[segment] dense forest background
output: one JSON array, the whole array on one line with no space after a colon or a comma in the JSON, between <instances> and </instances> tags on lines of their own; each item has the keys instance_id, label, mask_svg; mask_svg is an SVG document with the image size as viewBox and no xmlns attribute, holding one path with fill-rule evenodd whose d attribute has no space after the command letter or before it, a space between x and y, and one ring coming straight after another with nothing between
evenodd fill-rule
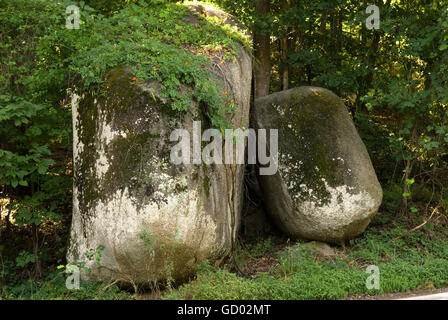
<instances>
[{"instance_id":1,"label":"dense forest background","mask_svg":"<svg viewBox=\"0 0 448 320\"><path fill-rule=\"evenodd\" d=\"M326 0L216 0L215 3L244 23L252 31L255 62L254 97L298 86L309 85L328 88L343 98L367 147L384 192L384 200L380 211L389 213L394 221L409 221L400 226L403 235L421 222L435 221L435 228L446 226L448 204L448 1L420 0L388 0L382 1ZM135 63L145 51L137 43L144 36L131 16L145 13L155 26L160 19L171 19L162 8L171 1L157 0L98 0L74 1L30 0L0 0L0 208L1 214L0 237L0 296L29 294L29 287L57 272L57 265L64 265L71 215L72 161L72 124L69 97L74 88L100 85L104 71L119 63ZM164 69L173 79L163 79L175 98L176 87L189 66L175 60ZM81 13L81 28L75 32L65 27L66 13L65 8L72 4L79 6ZM380 28L368 30L366 8L373 3L380 8Z\"/></svg>"}]
</instances>

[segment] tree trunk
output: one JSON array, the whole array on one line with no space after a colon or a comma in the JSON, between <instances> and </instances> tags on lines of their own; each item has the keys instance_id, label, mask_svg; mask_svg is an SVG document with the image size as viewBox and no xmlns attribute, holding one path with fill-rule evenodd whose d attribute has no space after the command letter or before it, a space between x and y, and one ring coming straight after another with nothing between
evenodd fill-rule
<instances>
[{"instance_id":1,"label":"tree trunk","mask_svg":"<svg viewBox=\"0 0 448 320\"><path fill-rule=\"evenodd\" d=\"M255 98L263 97L269 94L271 67L270 55L271 51L270 44L270 33L265 30L258 30L256 26L253 31L254 37L254 55L256 62L254 69L254 94ZM255 0L255 9L258 14L265 15L269 13L270 9L270 0Z\"/></svg>"},{"instance_id":2,"label":"tree trunk","mask_svg":"<svg viewBox=\"0 0 448 320\"><path fill-rule=\"evenodd\" d=\"M408 159L406 162L406 166L404 171L403 180L403 193L402 200L400 208L400 213L403 214L407 212L408 208L408 198L405 194L409 193L410 187L408 183L407 182L410 177L413 167L414 163L414 159L412 158L413 159ZM412 148L417 142L417 129L418 119L416 118L413 125L410 143Z\"/></svg>"},{"instance_id":3,"label":"tree trunk","mask_svg":"<svg viewBox=\"0 0 448 320\"><path fill-rule=\"evenodd\" d=\"M281 75L282 73L282 87L281 85L282 90L287 90L289 87L289 67L287 64L288 44L288 42L287 37L285 37L281 39L281 43L282 61L283 65Z\"/></svg>"},{"instance_id":4,"label":"tree trunk","mask_svg":"<svg viewBox=\"0 0 448 320\"><path fill-rule=\"evenodd\" d=\"M289 50L288 39L290 31L290 29L287 25L284 37L281 38L280 42L281 46L282 64L283 64L281 73L282 77L282 82L281 89L286 91L289 87L289 67L287 63L287 57ZM289 6L288 0L282 0L282 8L284 14L288 10Z\"/></svg>"}]
</instances>

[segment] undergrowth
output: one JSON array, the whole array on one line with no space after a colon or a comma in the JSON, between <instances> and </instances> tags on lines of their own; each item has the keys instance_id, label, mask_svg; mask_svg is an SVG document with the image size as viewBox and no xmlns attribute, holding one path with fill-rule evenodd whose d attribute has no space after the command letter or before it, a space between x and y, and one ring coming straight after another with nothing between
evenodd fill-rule
<instances>
[{"instance_id":1,"label":"undergrowth","mask_svg":"<svg viewBox=\"0 0 448 320\"><path fill-rule=\"evenodd\" d=\"M448 248L446 244L446 236L448 232L446 221L440 221L436 224L429 223L420 229L408 234L405 232L415 223L421 222L417 216L407 217L388 214L378 214L370 228L360 237L351 241L344 247L334 247L336 254L324 260L320 259L301 241L288 245L284 243L283 249L272 245L276 240L271 238L238 252L247 259L254 256L260 258L268 256L274 257L276 261L267 272L261 273L254 279L239 276L226 269L213 269L209 264L204 264L196 280L165 293L163 299L342 299L352 296L375 295L390 293L406 292L411 290L440 288L448 285ZM366 280L372 274L365 272L368 265L376 265L380 272L380 286L379 290L366 288ZM441 216L441 220L446 220L446 216ZM244 258L238 261L244 264Z\"/></svg>"}]
</instances>

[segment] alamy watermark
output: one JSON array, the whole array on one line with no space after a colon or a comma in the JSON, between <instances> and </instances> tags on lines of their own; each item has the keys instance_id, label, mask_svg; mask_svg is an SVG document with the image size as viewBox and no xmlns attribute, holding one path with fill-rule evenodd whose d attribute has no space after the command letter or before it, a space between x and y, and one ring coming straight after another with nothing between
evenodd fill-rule
<instances>
[{"instance_id":1,"label":"alamy watermark","mask_svg":"<svg viewBox=\"0 0 448 320\"><path fill-rule=\"evenodd\" d=\"M366 26L368 30L374 29L378 30L380 27L380 10L378 6L374 5L369 5L366 9L366 13L371 15L366 19Z\"/></svg>"},{"instance_id":2,"label":"alamy watermark","mask_svg":"<svg viewBox=\"0 0 448 320\"><path fill-rule=\"evenodd\" d=\"M79 23L80 19L80 12L79 7L78 7L74 5L71 5L66 7L66 13L69 14L70 14L66 19L66 28L69 29L79 29L80 27Z\"/></svg>"},{"instance_id":3,"label":"alamy watermark","mask_svg":"<svg viewBox=\"0 0 448 320\"><path fill-rule=\"evenodd\" d=\"M69 264L66 268L65 273L69 275L68 276L65 283L68 290L79 290L80 288L80 269L79 267L75 265Z\"/></svg>"},{"instance_id":4,"label":"alamy watermark","mask_svg":"<svg viewBox=\"0 0 448 320\"><path fill-rule=\"evenodd\" d=\"M201 133L201 121L194 121L192 136L187 129L177 129L172 132L170 136L170 142L180 141L176 145L172 147L170 157L172 163L176 165L185 164L231 164L246 164L245 159L245 147L247 138L247 164L260 164L260 175L274 175L278 169L278 129L269 129L269 146L267 143L267 129L259 129L257 133L254 129L228 129L224 130L224 135L218 129L208 129ZM203 149L202 142L210 142Z\"/></svg>"},{"instance_id":5,"label":"alamy watermark","mask_svg":"<svg viewBox=\"0 0 448 320\"><path fill-rule=\"evenodd\" d=\"M380 271L378 266L374 265L371 265L367 267L366 272L367 273L371 275L366 279L366 288L370 290L374 290L372 289L379 290L380 288Z\"/></svg>"}]
</instances>

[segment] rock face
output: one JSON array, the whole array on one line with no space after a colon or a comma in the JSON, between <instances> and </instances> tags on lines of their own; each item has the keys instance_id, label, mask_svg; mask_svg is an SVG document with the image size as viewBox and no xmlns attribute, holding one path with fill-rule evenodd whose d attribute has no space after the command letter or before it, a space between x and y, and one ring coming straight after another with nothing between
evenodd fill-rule
<instances>
[{"instance_id":1,"label":"rock face","mask_svg":"<svg viewBox=\"0 0 448 320\"><path fill-rule=\"evenodd\" d=\"M91 270L91 274L84 274L85 279L104 280L117 280L134 285L150 285L170 279L181 281L190 276L205 258L217 263L226 258L233 248L239 224L242 205L244 170L244 165L172 164L170 160L171 149L177 142L170 142L170 134L176 129L186 129L192 134L193 120L203 121L202 106L193 106L187 111L172 111L170 106L158 96L158 83L137 83L132 81L132 75L126 67L118 67L109 71L105 80L106 92L104 96L94 96L88 93L73 97L74 158L74 203L70 245L67 257L69 262L84 261ZM228 116L235 127L248 127L252 67L251 57L241 45L235 59L209 69L222 84L222 88L234 102L236 113ZM101 251L100 263L88 258L91 254Z\"/></svg>"},{"instance_id":2,"label":"rock face","mask_svg":"<svg viewBox=\"0 0 448 320\"><path fill-rule=\"evenodd\" d=\"M255 128L278 129L279 141L279 169L276 175L259 177L267 209L280 228L291 237L308 239L334 243L341 243L362 233L376 213L382 201L382 190L375 173L365 146L361 140L342 100L329 90L315 87L301 87L270 95L256 100L251 120Z\"/></svg>"}]
</instances>

